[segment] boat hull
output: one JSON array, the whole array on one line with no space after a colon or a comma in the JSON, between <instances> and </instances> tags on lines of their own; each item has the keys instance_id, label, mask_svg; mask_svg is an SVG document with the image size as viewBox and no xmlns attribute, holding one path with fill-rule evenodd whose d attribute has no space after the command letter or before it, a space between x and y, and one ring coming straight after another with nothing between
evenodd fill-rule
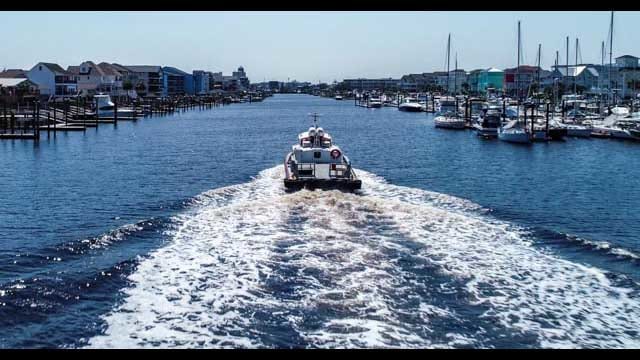
<instances>
[{"instance_id":1,"label":"boat hull","mask_svg":"<svg viewBox=\"0 0 640 360\"><path fill-rule=\"evenodd\" d=\"M313 190L315 189L353 191L361 189L362 183L360 179L317 179L284 179L284 185L287 191L295 191L305 189Z\"/></svg>"},{"instance_id":2,"label":"boat hull","mask_svg":"<svg viewBox=\"0 0 640 360\"><path fill-rule=\"evenodd\" d=\"M402 106L402 105L398 108L400 111L411 112L420 112L422 111L422 107L406 106Z\"/></svg>"},{"instance_id":3,"label":"boat hull","mask_svg":"<svg viewBox=\"0 0 640 360\"><path fill-rule=\"evenodd\" d=\"M435 120L434 124L436 128L452 129L461 130L465 129L466 125L464 121L441 121Z\"/></svg>"},{"instance_id":4,"label":"boat hull","mask_svg":"<svg viewBox=\"0 0 640 360\"><path fill-rule=\"evenodd\" d=\"M500 140L512 143L526 144L530 144L531 140L529 134L525 132L520 132L502 131L498 130L498 137Z\"/></svg>"}]
</instances>

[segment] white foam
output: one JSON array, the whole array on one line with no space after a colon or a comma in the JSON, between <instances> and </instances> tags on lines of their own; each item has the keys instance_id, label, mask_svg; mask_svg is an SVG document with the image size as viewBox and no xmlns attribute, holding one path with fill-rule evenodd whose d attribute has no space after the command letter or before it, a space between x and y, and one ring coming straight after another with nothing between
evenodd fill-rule
<instances>
[{"instance_id":1,"label":"white foam","mask_svg":"<svg viewBox=\"0 0 640 360\"><path fill-rule=\"evenodd\" d=\"M194 207L174 219L177 228L170 233L172 241L141 261L136 271L128 277L133 286L124 289L125 301L104 318L108 326L105 334L89 339L89 347L259 347L282 346L328 347L426 347L493 346L483 337L496 329L484 328L476 332L438 329L439 320L462 323L468 320L455 309L470 306L486 309L481 316L516 334L525 333L537 337L539 347L638 347L640 341L633 332L640 327L640 305L629 290L612 285L601 270L570 262L536 249L513 226L484 216L479 205L451 196L391 185L374 175L360 170L364 190L362 195L330 191L301 191L290 194L283 193L281 165L264 171L249 183L213 190L195 198ZM472 297L467 304L463 299L453 308L432 302L422 294L434 291L466 291ZM437 268L439 284L426 284L428 276L418 277L402 263L415 258ZM279 330L286 335L277 338Z\"/></svg>"}]
</instances>

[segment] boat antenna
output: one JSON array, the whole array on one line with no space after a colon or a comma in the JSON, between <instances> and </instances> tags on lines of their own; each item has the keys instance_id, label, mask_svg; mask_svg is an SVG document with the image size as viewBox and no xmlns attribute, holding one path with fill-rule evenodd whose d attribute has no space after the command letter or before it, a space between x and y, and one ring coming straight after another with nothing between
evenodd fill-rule
<instances>
[{"instance_id":1,"label":"boat antenna","mask_svg":"<svg viewBox=\"0 0 640 360\"><path fill-rule=\"evenodd\" d=\"M320 114L316 113L309 113L309 116L313 118L314 123L314 127L316 128L318 127L317 124L317 118L321 117L320 116Z\"/></svg>"}]
</instances>

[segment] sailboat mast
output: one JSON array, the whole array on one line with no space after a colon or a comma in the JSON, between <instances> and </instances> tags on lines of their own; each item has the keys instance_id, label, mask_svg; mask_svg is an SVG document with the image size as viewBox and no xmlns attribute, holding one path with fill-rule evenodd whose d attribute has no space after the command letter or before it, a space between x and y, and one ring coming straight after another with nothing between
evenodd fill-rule
<instances>
[{"instance_id":1,"label":"sailboat mast","mask_svg":"<svg viewBox=\"0 0 640 360\"><path fill-rule=\"evenodd\" d=\"M541 45L540 43L538 49L537 74L537 82L538 92L540 88L540 73L541 67L540 69L541 55Z\"/></svg>"},{"instance_id":2,"label":"sailboat mast","mask_svg":"<svg viewBox=\"0 0 640 360\"><path fill-rule=\"evenodd\" d=\"M566 73L567 79L570 75L569 74L569 36L567 36L566 39ZM568 80L567 83L566 85L568 85Z\"/></svg>"},{"instance_id":3,"label":"sailboat mast","mask_svg":"<svg viewBox=\"0 0 640 360\"><path fill-rule=\"evenodd\" d=\"M612 49L613 31L614 11L611 12L610 29L610 40L609 38L610 46L609 54L610 59L608 72L609 84L609 102L611 101L612 95L611 97L612 91L612 80L611 76L612 62Z\"/></svg>"},{"instance_id":4,"label":"sailboat mast","mask_svg":"<svg viewBox=\"0 0 640 360\"><path fill-rule=\"evenodd\" d=\"M518 41L517 54L517 58L516 79L516 97L519 104L520 96L519 78L520 58L520 43L521 39L520 36L520 21L518 21Z\"/></svg>"},{"instance_id":5,"label":"sailboat mast","mask_svg":"<svg viewBox=\"0 0 640 360\"><path fill-rule=\"evenodd\" d=\"M575 67L574 82L574 94L578 95L577 94L577 77L578 73L577 69L578 63L578 51L579 41L577 37L576 39L575 60L575 64L576 68Z\"/></svg>"},{"instance_id":6,"label":"sailboat mast","mask_svg":"<svg viewBox=\"0 0 640 360\"><path fill-rule=\"evenodd\" d=\"M457 95L457 67L458 69L457 60L457 52L455 55L455 59L454 76L454 96Z\"/></svg>"},{"instance_id":7,"label":"sailboat mast","mask_svg":"<svg viewBox=\"0 0 640 360\"><path fill-rule=\"evenodd\" d=\"M447 47L447 94L449 94L449 81L450 63L450 40L451 36L449 32Z\"/></svg>"}]
</instances>

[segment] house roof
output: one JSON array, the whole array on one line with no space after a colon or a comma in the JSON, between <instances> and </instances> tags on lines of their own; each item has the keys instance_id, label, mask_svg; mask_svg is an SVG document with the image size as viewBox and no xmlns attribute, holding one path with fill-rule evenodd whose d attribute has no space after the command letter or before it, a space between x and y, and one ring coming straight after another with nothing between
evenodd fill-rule
<instances>
[{"instance_id":1,"label":"house roof","mask_svg":"<svg viewBox=\"0 0 640 360\"><path fill-rule=\"evenodd\" d=\"M80 73L80 66L68 66L67 71L75 75L79 75Z\"/></svg>"},{"instance_id":2,"label":"house roof","mask_svg":"<svg viewBox=\"0 0 640 360\"><path fill-rule=\"evenodd\" d=\"M130 70L126 67L122 65L116 63L112 63L111 66L121 73L130 72ZM106 63L101 63L101 65L104 64Z\"/></svg>"},{"instance_id":3,"label":"house roof","mask_svg":"<svg viewBox=\"0 0 640 360\"><path fill-rule=\"evenodd\" d=\"M171 75L180 75L184 76L185 75L189 75L189 74L179 69L172 67L164 67L162 68L163 72L168 73Z\"/></svg>"},{"instance_id":4,"label":"house roof","mask_svg":"<svg viewBox=\"0 0 640 360\"><path fill-rule=\"evenodd\" d=\"M101 63L97 65L105 75L112 76L121 76L122 74L118 68L115 65L104 62Z\"/></svg>"},{"instance_id":5,"label":"house roof","mask_svg":"<svg viewBox=\"0 0 640 360\"><path fill-rule=\"evenodd\" d=\"M637 59L639 58L631 55L623 55L615 58L615 59L628 58L633 59Z\"/></svg>"},{"instance_id":6,"label":"house roof","mask_svg":"<svg viewBox=\"0 0 640 360\"><path fill-rule=\"evenodd\" d=\"M145 65L126 65L125 67L129 70L133 72L142 73L156 73L161 72L162 69L161 66Z\"/></svg>"},{"instance_id":7,"label":"house roof","mask_svg":"<svg viewBox=\"0 0 640 360\"><path fill-rule=\"evenodd\" d=\"M1 72L0 73L0 78L27 78L26 73L26 71L21 69L7 69Z\"/></svg>"},{"instance_id":8,"label":"house roof","mask_svg":"<svg viewBox=\"0 0 640 360\"><path fill-rule=\"evenodd\" d=\"M68 75L69 73L57 64L53 63L52 63L40 62L42 63L38 63L46 67L51 71L57 74Z\"/></svg>"},{"instance_id":9,"label":"house roof","mask_svg":"<svg viewBox=\"0 0 640 360\"><path fill-rule=\"evenodd\" d=\"M599 75L597 70L595 68L589 67L582 65L578 66L570 66L567 68L566 66L562 67L557 67L556 70L564 77L574 77L579 76L585 71L587 71L592 74L592 75L597 77Z\"/></svg>"},{"instance_id":10,"label":"house roof","mask_svg":"<svg viewBox=\"0 0 640 360\"><path fill-rule=\"evenodd\" d=\"M25 78L0 78L0 87L13 87L25 82L33 84L32 82Z\"/></svg>"}]
</instances>

